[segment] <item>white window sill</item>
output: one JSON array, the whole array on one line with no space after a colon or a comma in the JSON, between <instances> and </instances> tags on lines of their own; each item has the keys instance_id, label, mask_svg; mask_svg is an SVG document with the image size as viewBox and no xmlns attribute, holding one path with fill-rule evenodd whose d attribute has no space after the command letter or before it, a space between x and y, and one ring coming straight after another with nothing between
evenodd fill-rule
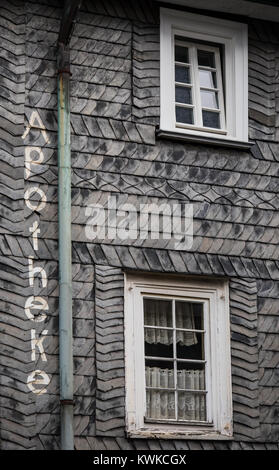
<instances>
[{"instance_id":1,"label":"white window sill","mask_svg":"<svg viewBox=\"0 0 279 470\"><path fill-rule=\"evenodd\" d=\"M232 440L234 436L227 434L229 435L222 434L215 430L211 429L207 427L202 429L195 429L187 427L180 426L173 429L169 427L158 427L156 425L152 426L144 427L137 430L128 430L126 435L130 438L136 438L147 439L151 438L170 439L201 440Z\"/></svg>"},{"instance_id":2,"label":"white window sill","mask_svg":"<svg viewBox=\"0 0 279 470\"><path fill-rule=\"evenodd\" d=\"M159 129L156 132L156 137L160 139L165 139L183 142L187 142L194 143L211 146L216 146L226 148L233 148L239 150L244 150L249 151L254 143L247 141L241 141L234 139L230 139L226 137L212 136L190 133L177 129L174 131Z\"/></svg>"}]
</instances>

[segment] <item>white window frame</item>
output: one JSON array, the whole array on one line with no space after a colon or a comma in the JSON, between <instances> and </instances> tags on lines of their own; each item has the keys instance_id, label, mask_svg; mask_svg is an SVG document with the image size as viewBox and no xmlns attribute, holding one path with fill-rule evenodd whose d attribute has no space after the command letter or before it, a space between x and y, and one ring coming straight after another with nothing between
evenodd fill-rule
<instances>
[{"instance_id":1,"label":"white window frame","mask_svg":"<svg viewBox=\"0 0 279 470\"><path fill-rule=\"evenodd\" d=\"M246 24L169 9L161 8L160 13L160 104L161 108L160 125L160 130L206 137L248 142L248 30ZM224 47L224 78L223 82L225 101L225 110L226 128L219 130L186 125L182 127L176 125L175 108L174 45L175 36L185 37L185 42L191 42L191 40L217 44Z\"/></svg>"},{"instance_id":2,"label":"white window frame","mask_svg":"<svg viewBox=\"0 0 279 470\"><path fill-rule=\"evenodd\" d=\"M232 426L232 396L231 373L230 336L229 305L229 297L228 282L221 280L187 280L179 278L168 279L158 276L125 274L125 306L124 310L125 332L125 376L126 398L126 429L128 436L143 438L157 437L164 438L211 439L231 439L233 431ZM205 349L208 355L206 359L210 365L206 368L206 380L208 385L207 402L207 410L208 422L204 424L198 423L171 422L167 423L145 421L144 417L146 408L145 377L143 300L145 296L184 299L194 301L202 301L205 306L205 323L208 329L205 339Z\"/></svg>"}]
</instances>

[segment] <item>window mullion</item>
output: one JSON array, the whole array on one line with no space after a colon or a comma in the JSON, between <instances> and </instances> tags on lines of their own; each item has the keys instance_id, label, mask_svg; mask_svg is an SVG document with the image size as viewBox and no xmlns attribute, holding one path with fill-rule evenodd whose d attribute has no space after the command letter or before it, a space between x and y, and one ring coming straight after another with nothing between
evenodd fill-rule
<instances>
[{"instance_id":1,"label":"window mullion","mask_svg":"<svg viewBox=\"0 0 279 470\"><path fill-rule=\"evenodd\" d=\"M195 99L195 105L196 103L195 112L195 124L199 127L203 127L202 114L201 101L200 90L199 71L198 66L197 51L197 47L192 46L194 47L191 47L191 58L193 74L193 84Z\"/></svg>"}]
</instances>

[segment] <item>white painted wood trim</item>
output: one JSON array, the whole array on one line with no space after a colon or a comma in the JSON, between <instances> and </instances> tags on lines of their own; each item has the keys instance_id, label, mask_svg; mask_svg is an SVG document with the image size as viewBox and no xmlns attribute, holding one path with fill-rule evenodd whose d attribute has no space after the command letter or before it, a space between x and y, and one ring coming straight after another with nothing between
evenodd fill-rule
<instances>
[{"instance_id":1,"label":"white painted wood trim","mask_svg":"<svg viewBox=\"0 0 279 470\"><path fill-rule=\"evenodd\" d=\"M161 130L201 136L218 138L248 142L248 34L247 25L231 21L163 8L160 8L160 104L161 108L160 125ZM226 134L207 129L204 131L193 126L185 127L176 127L175 121L174 78L174 34L186 37L188 41L192 39L197 40L211 42L222 45L225 51L225 78L224 82L226 94Z\"/></svg>"},{"instance_id":2,"label":"white painted wood trim","mask_svg":"<svg viewBox=\"0 0 279 470\"><path fill-rule=\"evenodd\" d=\"M232 439L232 397L231 374L230 339L229 298L228 284L226 281L170 279L149 276L141 277L137 275L127 274L125 280L124 320L125 324L125 354L126 420L126 431L129 436L142 438L147 437L201 439ZM209 363L208 374L207 378L209 391L208 396L208 414L214 425L190 425L183 423L167 424L160 424L144 422L145 408L145 382L143 320L143 298L145 294L161 296L167 298L178 297L203 301L208 304L209 308L205 315L206 326L208 330L206 349L210 355L207 359Z\"/></svg>"}]
</instances>

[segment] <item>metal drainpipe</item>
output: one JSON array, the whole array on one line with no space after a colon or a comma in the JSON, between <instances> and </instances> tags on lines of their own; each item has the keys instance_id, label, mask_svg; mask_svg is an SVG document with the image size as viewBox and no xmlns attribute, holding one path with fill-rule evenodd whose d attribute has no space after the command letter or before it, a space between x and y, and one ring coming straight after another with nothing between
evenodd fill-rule
<instances>
[{"instance_id":1,"label":"metal drainpipe","mask_svg":"<svg viewBox=\"0 0 279 470\"><path fill-rule=\"evenodd\" d=\"M58 209L59 231L59 350L60 372L60 392L61 414L61 450L74 450L73 412L73 364L72 331L72 272L71 249L71 157L70 134L70 91L69 93L70 82L69 49L63 44L59 44L58 51L58 175L59 179L58 186Z\"/></svg>"},{"instance_id":2,"label":"metal drainpipe","mask_svg":"<svg viewBox=\"0 0 279 470\"><path fill-rule=\"evenodd\" d=\"M68 46L74 26L76 16L81 6L82 0L64 0L64 5L60 25L58 41L57 61L58 77L57 89L58 105L58 187L59 263L59 362L60 384L61 422L61 450L74 450L74 431L73 416L74 412L73 391L73 346L72 317L72 274L71 245L71 152L70 137L71 133L70 124L70 51Z\"/></svg>"}]
</instances>

